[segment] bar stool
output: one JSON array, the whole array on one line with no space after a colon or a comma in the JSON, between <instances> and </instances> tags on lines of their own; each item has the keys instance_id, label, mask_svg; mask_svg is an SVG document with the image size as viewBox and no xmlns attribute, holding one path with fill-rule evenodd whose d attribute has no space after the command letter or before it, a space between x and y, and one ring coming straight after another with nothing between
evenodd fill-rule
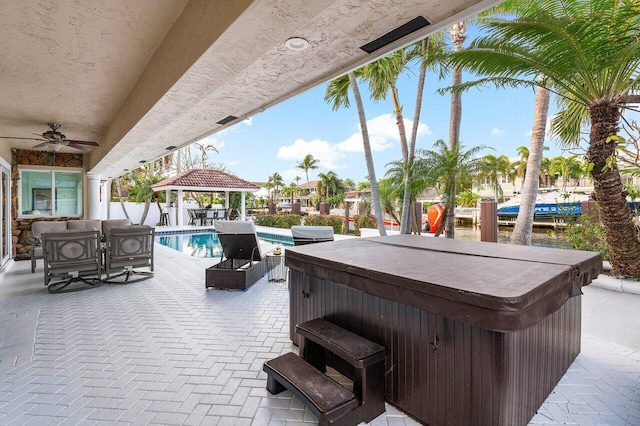
<instances>
[{"instance_id":1,"label":"bar stool","mask_svg":"<svg viewBox=\"0 0 640 426\"><path fill-rule=\"evenodd\" d=\"M169 213L162 210L160 216L160 226L168 226L169 224Z\"/></svg>"}]
</instances>

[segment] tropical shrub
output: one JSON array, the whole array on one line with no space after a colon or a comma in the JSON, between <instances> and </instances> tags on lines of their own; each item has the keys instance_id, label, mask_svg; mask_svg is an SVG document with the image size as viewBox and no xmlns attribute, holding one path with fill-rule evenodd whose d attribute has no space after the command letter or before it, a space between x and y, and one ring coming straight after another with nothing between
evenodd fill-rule
<instances>
[{"instance_id":1,"label":"tropical shrub","mask_svg":"<svg viewBox=\"0 0 640 426\"><path fill-rule=\"evenodd\" d=\"M605 228L599 221L593 220L587 215L583 215L577 220L568 222L567 228L565 229L566 245L564 248L588 251L600 252L604 260L608 260L608 249L605 240Z\"/></svg>"},{"instance_id":2,"label":"tropical shrub","mask_svg":"<svg viewBox=\"0 0 640 426\"><path fill-rule=\"evenodd\" d=\"M377 224L375 216L370 214L362 214L360 215L354 215L354 220L355 236L361 236L360 228L370 228L377 229Z\"/></svg>"},{"instance_id":3,"label":"tropical shrub","mask_svg":"<svg viewBox=\"0 0 640 426\"><path fill-rule=\"evenodd\" d=\"M277 228L289 229L293 226L300 225L301 223L301 215L285 214L273 214L271 215L262 215L258 216L254 219L255 225Z\"/></svg>"},{"instance_id":4,"label":"tropical shrub","mask_svg":"<svg viewBox=\"0 0 640 426\"><path fill-rule=\"evenodd\" d=\"M343 234L343 219L341 216L333 215L309 215L304 218L304 225L309 226L332 226L334 230L334 234Z\"/></svg>"},{"instance_id":5,"label":"tropical shrub","mask_svg":"<svg viewBox=\"0 0 640 426\"><path fill-rule=\"evenodd\" d=\"M457 194L457 202L458 206L463 207L476 207L477 203L482 197L478 194L474 193L470 191L465 191Z\"/></svg>"}]
</instances>

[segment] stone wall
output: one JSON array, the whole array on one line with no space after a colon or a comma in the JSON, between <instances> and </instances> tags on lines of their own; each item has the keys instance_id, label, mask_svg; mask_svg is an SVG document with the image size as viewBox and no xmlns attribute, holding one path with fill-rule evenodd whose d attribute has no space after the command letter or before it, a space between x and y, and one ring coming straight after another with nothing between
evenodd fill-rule
<instances>
[{"instance_id":1,"label":"stone wall","mask_svg":"<svg viewBox=\"0 0 640 426\"><path fill-rule=\"evenodd\" d=\"M41 220L48 220L57 221L71 219L66 217L26 219L22 219L18 220L18 195L20 188L20 183L18 165L32 165L56 167L67 167L82 168L84 164L83 154L63 153L55 152L12 149L11 171L12 177L11 199L12 241L12 257L16 260L30 259L31 242L32 240L31 225L34 221Z\"/></svg>"}]
</instances>

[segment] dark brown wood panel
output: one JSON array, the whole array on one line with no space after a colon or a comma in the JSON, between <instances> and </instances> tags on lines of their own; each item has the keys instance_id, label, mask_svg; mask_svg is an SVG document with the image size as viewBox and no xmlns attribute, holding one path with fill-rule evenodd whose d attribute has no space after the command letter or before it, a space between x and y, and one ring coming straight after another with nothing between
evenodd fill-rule
<instances>
[{"instance_id":1,"label":"dark brown wood panel","mask_svg":"<svg viewBox=\"0 0 640 426\"><path fill-rule=\"evenodd\" d=\"M432 425L464 424L483 425L526 425L580 351L580 297L572 298L556 312L544 318L536 325L517 332L506 332L491 331L450 319L410 306L376 296L330 281L320 279L292 269L290 273L291 314L292 340L297 343L297 338L293 331L296 324L315 318L322 317L387 348L385 394L387 401L424 423Z\"/></svg>"}]
</instances>

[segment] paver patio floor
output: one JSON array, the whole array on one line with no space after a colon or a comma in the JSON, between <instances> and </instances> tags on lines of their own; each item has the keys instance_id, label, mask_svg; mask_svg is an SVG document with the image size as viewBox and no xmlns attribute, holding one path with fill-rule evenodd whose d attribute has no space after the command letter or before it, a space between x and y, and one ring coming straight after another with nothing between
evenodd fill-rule
<instances>
[{"instance_id":1,"label":"paver patio floor","mask_svg":"<svg viewBox=\"0 0 640 426\"><path fill-rule=\"evenodd\" d=\"M30 273L29 262L16 262L0 276L0 424L117 424L290 425L316 422L315 417L288 391L274 397L265 390L266 376L262 371L263 361L294 349L288 337L288 292L286 283L269 282L264 278L246 292L205 291L204 270L212 260L191 258L157 244L155 278L128 285L106 285L88 290L50 295L43 285L41 260L35 274ZM583 351L529 424L538 425L640 425L640 356L636 351L583 334ZM387 412L373 421L374 425L418 424L387 404Z\"/></svg>"}]
</instances>

